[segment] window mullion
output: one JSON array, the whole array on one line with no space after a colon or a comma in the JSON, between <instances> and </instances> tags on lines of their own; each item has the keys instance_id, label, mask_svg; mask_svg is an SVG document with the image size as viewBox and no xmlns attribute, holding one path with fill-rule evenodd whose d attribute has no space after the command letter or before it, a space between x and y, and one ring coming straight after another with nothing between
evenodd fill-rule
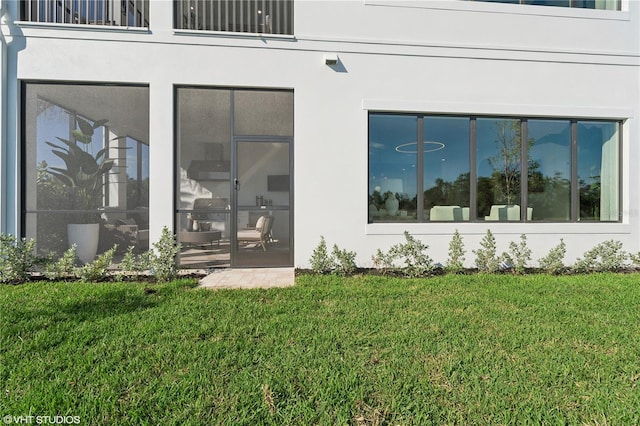
<instances>
[{"instance_id":1,"label":"window mullion","mask_svg":"<svg viewBox=\"0 0 640 426\"><path fill-rule=\"evenodd\" d=\"M520 201L521 211L520 210L521 215L520 220L525 222L527 218L528 192L528 156L529 152L528 135L528 123L526 119L522 119L520 124L521 134L521 165L520 188L521 197Z\"/></svg>"},{"instance_id":2,"label":"window mullion","mask_svg":"<svg viewBox=\"0 0 640 426\"><path fill-rule=\"evenodd\" d=\"M572 119L571 124L571 173L570 196L571 201L570 204L570 221L574 222L578 221L579 215L579 201L577 159L577 121Z\"/></svg>"},{"instance_id":3,"label":"window mullion","mask_svg":"<svg viewBox=\"0 0 640 426\"><path fill-rule=\"evenodd\" d=\"M469 181L470 191L469 220L472 222L477 219L477 172L476 168L477 158L477 154L476 145L477 141L476 132L476 117L470 117L470 124L469 122L470 130L470 170Z\"/></svg>"},{"instance_id":4,"label":"window mullion","mask_svg":"<svg viewBox=\"0 0 640 426\"><path fill-rule=\"evenodd\" d=\"M417 203L416 207L417 221L422 223L424 220L424 150L424 142L423 138L424 132L423 116L417 116L417 162L416 166L417 170L416 177L417 175Z\"/></svg>"}]
</instances>

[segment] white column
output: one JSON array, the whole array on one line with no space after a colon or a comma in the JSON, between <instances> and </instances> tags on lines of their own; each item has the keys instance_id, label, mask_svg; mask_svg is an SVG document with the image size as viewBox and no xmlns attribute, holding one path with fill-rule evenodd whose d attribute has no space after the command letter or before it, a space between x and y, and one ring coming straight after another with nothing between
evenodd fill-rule
<instances>
[{"instance_id":1,"label":"white column","mask_svg":"<svg viewBox=\"0 0 640 426\"><path fill-rule=\"evenodd\" d=\"M6 1L0 0L0 15L2 31L0 34L0 232L8 232L7 227L7 215L8 211L7 200L7 169L6 165L7 161L6 153L7 151L6 142L7 142L5 129L6 125L6 80L7 58L6 51L7 47L4 35L4 31L6 27L5 23Z\"/></svg>"},{"instance_id":2,"label":"white column","mask_svg":"<svg viewBox=\"0 0 640 426\"><path fill-rule=\"evenodd\" d=\"M170 81L151 82L149 93L150 108L149 117L150 122L149 161L150 188L149 195L150 243L158 242L162 229L165 225L170 231L176 233L173 229L174 217L174 177L175 173L174 160L173 131L173 87Z\"/></svg>"},{"instance_id":3,"label":"white column","mask_svg":"<svg viewBox=\"0 0 640 426\"><path fill-rule=\"evenodd\" d=\"M17 52L20 47L12 48L11 46L22 39L12 37L13 20L17 18L19 11L19 2L0 0L0 26L1 30L0 39L0 232L18 235L19 207L19 195L17 159L18 113L19 109L18 98L18 86L15 62L10 62L13 57L11 51Z\"/></svg>"},{"instance_id":4,"label":"white column","mask_svg":"<svg viewBox=\"0 0 640 426\"><path fill-rule=\"evenodd\" d=\"M159 1L151 0L149 6L149 27L150 31L156 34L173 30L173 1Z\"/></svg>"}]
</instances>

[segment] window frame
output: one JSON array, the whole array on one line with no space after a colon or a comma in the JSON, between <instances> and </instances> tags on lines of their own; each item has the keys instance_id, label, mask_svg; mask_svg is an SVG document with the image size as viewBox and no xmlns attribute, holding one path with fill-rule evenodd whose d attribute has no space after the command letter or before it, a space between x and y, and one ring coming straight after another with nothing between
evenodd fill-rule
<instances>
[{"instance_id":1,"label":"window frame","mask_svg":"<svg viewBox=\"0 0 640 426\"><path fill-rule=\"evenodd\" d=\"M615 118L580 118L561 116L542 116L491 114L464 114L432 113L401 111L389 111L378 109L368 109L367 114L367 193L370 186L371 166L369 153L371 138L371 115L396 115L415 116L417 120L417 145L418 149L417 162L417 199L416 220L410 224L474 223L527 224L565 224L569 223L610 224L623 223L623 200L624 188L623 183L624 119ZM424 155L422 151L424 132L423 122L425 117L456 117L469 119L469 177L470 181L469 204L469 220L433 221L424 219ZM520 220L494 221L479 220L477 213L477 119L507 119L520 121L520 150L520 216ZM529 157L526 145L528 138L528 120L568 121L570 125L570 149L571 153L570 176L570 190L569 221L540 220L527 220L528 194L528 163ZM587 122L616 124L617 130L618 157L617 170L618 189L617 193L618 215L617 220L596 220L580 219L580 191L578 177L578 124ZM397 221L374 221L368 213L367 218L367 225L408 223Z\"/></svg>"}]
</instances>

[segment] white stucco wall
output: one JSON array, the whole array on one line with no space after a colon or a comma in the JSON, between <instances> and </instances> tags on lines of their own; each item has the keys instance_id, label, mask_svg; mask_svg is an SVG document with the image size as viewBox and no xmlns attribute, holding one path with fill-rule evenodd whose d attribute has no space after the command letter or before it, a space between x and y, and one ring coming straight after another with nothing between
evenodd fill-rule
<instances>
[{"instance_id":1,"label":"white stucco wall","mask_svg":"<svg viewBox=\"0 0 640 426\"><path fill-rule=\"evenodd\" d=\"M149 84L150 94L150 211L151 241L158 239L162 226L173 223L174 199L166 189L173 187L174 84L294 89L295 116L294 159L295 175L295 266L307 268L309 256L323 234L328 242L358 252L358 264L368 266L373 252L400 241L405 228L431 246L430 256L443 263L455 227L464 235L468 262L488 226L496 236L501 251L524 231L537 259L563 237L568 246L569 262L600 241L613 238L623 241L627 250L636 251L640 249L640 197L637 192L640 124L640 2L623 0L623 11L616 12L445 0L405 1L400 0L302 1L295 2L295 37L263 37L181 32L172 30L172 4L168 1L151 2L149 31L36 25L3 25L8 60L7 111L1 120L7 139L3 157L2 183L9 186L2 208L2 225L6 233L19 230L15 169L6 164L18 164L19 115L18 80L117 82ZM560 224L484 223L367 224L367 110L612 119L623 119L623 223ZM336 52L341 62L332 68L324 64L324 54ZM17 2L10 2L8 21L17 14Z\"/></svg>"}]
</instances>

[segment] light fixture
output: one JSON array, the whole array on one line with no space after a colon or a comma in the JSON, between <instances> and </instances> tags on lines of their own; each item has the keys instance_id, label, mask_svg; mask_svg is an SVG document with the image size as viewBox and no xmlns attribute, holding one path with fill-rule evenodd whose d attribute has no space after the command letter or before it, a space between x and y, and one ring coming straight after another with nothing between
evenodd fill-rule
<instances>
[{"instance_id":1,"label":"light fixture","mask_svg":"<svg viewBox=\"0 0 640 426\"><path fill-rule=\"evenodd\" d=\"M324 57L325 61L325 64L330 66L332 65L336 65L338 62L338 58L337 54L333 53L326 53Z\"/></svg>"},{"instance_id":2,"label":"light fixture","mask_svg":"<svg viewBox=\"0 0 640 426\"><path fill-rule=\"evenodd\" d=\"M404 153L417 153L417 142L411 142L396 146L395 149L397 152ZM425 148L424 153L437 151L443 149L445 146L445 144L441 142L429 141L424 141L423 144ZM416 146L414 151L407 148L411 146ZM428 145L431 147L427 148L427 146Z\"/></svg>"}]
</instances>

